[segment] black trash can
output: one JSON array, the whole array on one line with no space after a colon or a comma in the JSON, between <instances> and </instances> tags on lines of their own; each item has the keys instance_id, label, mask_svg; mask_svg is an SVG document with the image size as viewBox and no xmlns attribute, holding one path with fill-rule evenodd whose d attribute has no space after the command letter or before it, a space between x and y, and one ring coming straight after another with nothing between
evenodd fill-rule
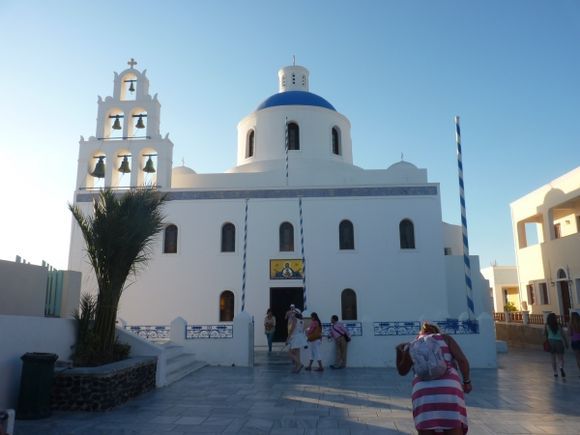
<instances>
[{"instance_id":1,"label":"black trash can","mask_svg":"<svg viewBox=\"0 0 580 435\"><path fill-rule=\"evenodd\" d=\"M36 419L45 418L50 416L50 400L52 384L53 382L55 361L58 359L58 355L50 353L26 353L21 358L23 362L20 387L20 391L16 416L17 419Z\"/></svg>"}]
</instances>

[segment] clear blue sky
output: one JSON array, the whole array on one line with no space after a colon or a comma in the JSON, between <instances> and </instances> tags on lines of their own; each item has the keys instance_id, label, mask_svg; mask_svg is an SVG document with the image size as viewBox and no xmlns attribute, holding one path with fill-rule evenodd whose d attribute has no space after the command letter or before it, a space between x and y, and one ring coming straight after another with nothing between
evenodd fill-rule
<instances>
[{"instance_id":1,"label":"clear blue sky","mask_svg":"<svg viewBox=\"0 0 580 435\"><path fill-rule=\"evenodd\" d=\"M385 168L401 158L427 169L430 181L441 183L443 217L448 223L460 223L453 116L461 115L467 210L471 254L481 255L481 265L515 263L509 203L580 165L580 2L520 0L452 1L228 1L96 2L3 0L0 4L0 96L0 178L4 192L0 216L0 258L12 260L17 253L37 264L43 258L59 268L66 268L71 220L67 207L75 187L79 135L95 135L96 99L112 94L113 71L122 72L131 56L149 73L151 94L158 93L162 108L161 130L174 141L174 164L182 161L200 173L221 172L235 165L236 123L277 90L277 69L292 62L292 55L310 70L310 90L326 98L351 121L355 164L368 169Z\"/></svg>"}]
</instances>

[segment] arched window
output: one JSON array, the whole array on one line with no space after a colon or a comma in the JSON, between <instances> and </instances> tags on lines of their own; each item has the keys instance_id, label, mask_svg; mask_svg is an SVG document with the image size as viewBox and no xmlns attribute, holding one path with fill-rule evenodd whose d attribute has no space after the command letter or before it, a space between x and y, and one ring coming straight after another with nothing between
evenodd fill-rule
<instances>
[{"instance_id":1,"label":"arched window","mask_svg":"<svg viewBox=\"0 0 580 435\"><path fill-rule=\"evenodd\" d=\"M220 297L219 306L220 311L219 322L226 322L233 321L234 315L234 295L232 291L226 290L221 293Z\"/></svg>"},{"instance_id":2,"label":"arched window","mask_svg":"<svg viewBox=\"0 0 580 435\"><path fill-rule=\"evenodd\" d=\"M567 277L566 273L563 269L559 269L557 273L557 279L559 280L563 280L567 279Z\"/></svg>"},{"instance_id":3,"label":"arched window","mask_svg":"<svg viewBox=\"0 0 580 435\"><path fill-rule=\"evenodd\" d=\"M177 253L177 249L178 229L176 225L171 224L166 227L164 233L164 244L163 253Z\"/></svg>"},{"instance_id":4,"label":"arched window","mask_svg":"<svg viewBox=\"0 0 580 435\"><path fill-rule=\"evenodd\" d=\"M337 127L333 127L332 130L332 150L333 154L338 155L342 154L341 153L340 146L340 135L339 131Z\"/></svg>"},{"instance_id":5,"label":"arched window","mask_svg":"<svg viewBox=\"0 0 580 435\"><path fill-rule=\"evenodd\" d=\"M342 320L357 320L357 308L356 293L351 289L344 289L341 295L341 302Z\"/></svg>"},{"instance_id":6,"label":"arched window","mask_svg":"<svg viewBox=\"0 0 580 435\"><path fill-rule=\"evenodd\" d=\"M352 222L348 220L344 220L340 222L339 229L339 250L354 250L354 231Z\"/></svg>"},{"instance_id":7,"label":"arched window","mask_svg":"<svg viewBox=\"0 0 580 435\"><path fill-rule=\"evenodd\" d=\"M299 150L300 148L299 133L299 126L295 123L288 123L287 127L288 133L288 150Z\"/></svg>"},{"instance_id":8,"label":"arched window","mask_svg":"<svg viewBox=\"0 0 580 435\"><path fill-rule=\"evenodd\" d=\"M280 225L279 232L279 247L280 251L294 251L294 233L293 226L290 222L285 222Z\"/></svg>"},{"instance_id":9,"label":"arched window","mask_svg":"<svg viewBox=\"0 0 580 435\"><path fill-rule=\"evenodd\" d=\"M399 227L400 235L400 249L415 249L414 224L408 219L403 219L400 223Z\"/></svg>"},{"instance_id":10,"label":"arched window","mask_svg":"<svg viewBox=\"0 0 580 435\"><path fill-rule=\"evenodd\" d=\"M247 158L252 157L254 154L254 140L255 134L254 130L250 130L250 131L247 138L246 157Z\"/></svg>"},{"instance_id":11,"label":"arched window","mask_svg":"<svg viewBox=\"0 0 580 435\"><path fill-rule=\"evenodd\" d=\"M226 223L222 226L221 237L221 252L235 252L235 226L231 223Z\"/></svg>"}]
</instances>

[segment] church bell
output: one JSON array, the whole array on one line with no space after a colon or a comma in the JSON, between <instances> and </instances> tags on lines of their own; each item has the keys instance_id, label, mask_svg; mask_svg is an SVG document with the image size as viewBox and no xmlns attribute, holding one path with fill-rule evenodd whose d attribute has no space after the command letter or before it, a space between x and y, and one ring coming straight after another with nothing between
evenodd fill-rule
<instances>
[{"instance_id":1,"label":"church bell","mask_svg":"<svg viewBox=\"0 0 580 435\"><path fill-rule=\"evenodd\" d=\"M118 170L120 172L124 174L132 172L130 170L130 169L127 155L119 156L119 157L123 157L123 160Z\"/></svg>"},{"instance_id":2,"label":"church bell","mask_svg":"<svg viewBox=\"0 0 580 435\"><path fill-rule=\"evenodd\" d=\"M116 115L114 116L115 120L112 126L112 129L117 130L121 130L122 128L121 123L120 125L119 115Z\"/></svg>"},{"instance_id":3,"label":"church bell","mask_svg":"<svg viewBox=\"0 0 580 435\"><path fill-rule=\"evenodd\" d=\"M99 158L94 170L90 173L90 175L96 178L104 178L105 176L105 169L104 156L100 156L94 158Z\"/></svg>"},{"instance_id":4,"label":"church bell","mask_svg":"<svg viewBox=\"0 0 580 435\"><path fill-rule=\"evenodd\" d=\"M155 170L154 165L150 154L149 157L144 168L143 169L144 172L149 173L155 173Z\"/></svg>"},{"instance_id":5,"label":"church bell","mask_svg":"<svg viewBox=\"0 0 580 435\"><path fill-rule=\"evenodd\" d=\"M132 79L130 82L130 86L128 90L132 93L135 91L134 82Z\"/></svg>"},{"instance_id":6,"label":"church bell","mask_svg":"<svg viewBox=\"0 0 580 435\"><path fill-rule=\"evenodd\" d=\"M138 120L135 126L136 128L141 129L145 128L145 126L143 122L143 115L139 115L138 118Z\"/></svg>"}]
</instances>

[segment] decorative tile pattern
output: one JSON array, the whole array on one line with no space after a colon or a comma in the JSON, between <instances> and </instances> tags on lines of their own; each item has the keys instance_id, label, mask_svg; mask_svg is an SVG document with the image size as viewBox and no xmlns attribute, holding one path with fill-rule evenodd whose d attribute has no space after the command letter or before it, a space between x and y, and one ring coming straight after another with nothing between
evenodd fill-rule
<instances>
[{"instance_id":1,"label":"decorative tile pattern","mask_svg":"<svg viewBox=\"0 0 580 435\"><path fill-rule=\"evenodd\" d=\"M330 197L375 197L398 196L433 196L438 194L438 189L436 185L425 185L421 186L400 186L366 187L331 188L296 189L262 189L240 190L218 190L196 191L171 191L167 192L167 200L183 200L238 199L264 199L295 198L300 197L307 198ZM76 202L91 202L93 198L98 193L78 193L76 197Z\"/></svg>"},{"instance_id":2,"label":"decorative tile pattern","mask_svg":"<svg viewBox=\"0 0 580 435\"><path fill-rule=\"evenodd\" d=\"M348 330L351 336L362 336L363 334L362 330L363 330L361 322L352 322L344 321L343 324ZM331 323L322 323L323 332L322 334L324 338L330 335Z\"/></svg>"},{"instance_id":3,"label":"decorative tile pattern","mask_svg":"<svg viewBox=\"0 0 580 435\"><path fill-rule=\"evenodd\" d=\"M170 339L170 332L171 328L167 325L162 326L150 325L126 325L125 329L149 341L155 342L158 341L165 341Z\"/></svg>"},{"instance_id":4,"label":"decorative tile pattern","mask_svg":"<svg viewBox=\"0 0 580 435\"><path fill-rule=\"evenodd\" d=\"M383 322L374 322L373 324L374 336L390 336L413 335L418 335L421 322L417 321L387 321ZM477 321L469 320L462 321L455 319L449 319L442 321L433 321L444 334L475 334L479 333L479 326Z\"/></svg>"},{"instance_id":5,"label":"decorative tile pattern","mask_svg":"<svg viewBox=\"0 0 580 435\"><path fill-rule=\"evenodd\" d=\"M218 325L186 325L186 339L212 339L233 338L233 325Z\"/></svg>"}]
</instances>

